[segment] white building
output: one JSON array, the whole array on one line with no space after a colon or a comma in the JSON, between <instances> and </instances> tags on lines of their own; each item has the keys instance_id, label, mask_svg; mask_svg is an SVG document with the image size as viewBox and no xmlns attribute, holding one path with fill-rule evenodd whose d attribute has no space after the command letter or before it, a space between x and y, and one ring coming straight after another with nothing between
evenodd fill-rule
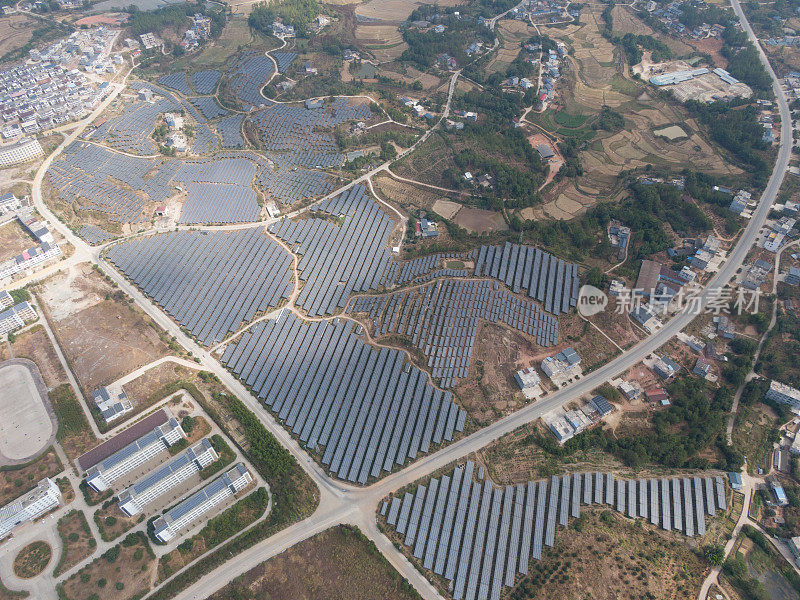
<instances>
[{"instance_id":1,"label":"white building","mask_svg":"<svg viewBox=\"0 0 800 600\"><path fill-rule=\"evenodd\" d=\"M86 472L86 483L97 491L102 492L111 487L114 482L136 468L150 460L185 436L184 432L176 419L171 418L165 423L158 426L91 467Z\"/></svg>"},{"instance_id":2,"label":"white building","mask_svg":"<svg viewBox=\"0 0 800 600\"><path fill-rule=\"evenodd\" d=\"M515 373L515 379L520 387L520 388L527 399L532 399L541 391L540 387L541 379L533 366L530 366Z\"/></svg>"},{"instance_id":3,"label":"white building","mask_svg":"<svg viewBox=\"0 0 800 600\"><path fill-rule=\"evenodd\" d=\"M800 410L800 391L792 387L773 380L770 385L770 387L765 396L766 398L776 402L789 405L792 409Z\"/></svg>"},{"instance_id":4,"label":"white building","mask_svg":"<svg viewBox=\"0 0 800 600\"><path fill-rule=\"evenodd\" d=\"M112 389L108 387L100 388L92 393L93 399L104 420L109 423L119 418L133 409L132 403L123 389L120 385L117 389Z\"/></svg>"},{"instance_id":5,"label":"white building","mask_svg":"<svg viewBox=\"0 0 800 600\"><path fill-rule=\"evenodd\" d=\"M27 302L23 302L7 309L0 313L0 335L4 335L21 328L28 322L37 318L34 308Z\"/></svg>"},{"instance_id":6,"label":"white building","mask_svg":"<svg viewBox=\"0 0 800 600\"><path fill-rule=\"evenodd\" d=\"M188 526L214 507L232 497L236 493L247 487L253 480L243 463L239 463L235 467L182 502L154 521L154 535L163 542L167 542L172 539L184 528Z\"/></svg>"},{"instance_id":7,"label":"white building","mask_svg":"<svg viewBox=\"0 0 800 600\"><path fill-rule=\"evenodd\" d=\"M146 475L134 484L119 494L119 508L130 517L143 511L146 506L156 500L212 463L217 459L218 455L212 446L210 440L206 438L196 444L165 464Z\"/></svg>"},{"instance_id":8,"label":"white building","mask_svg":"<svg viewBox=\"0 0 800 600\"><path fill-rule=\"evenodd\" d=\"M39 141L33 138L23 138L18 141L8 144L0 146L0 168L3 168L26 162L44 153Z\"/></svg>"},{"instance_id":9,"label":"white building","mask_svg":"<svg viewBox=\"0 0 800 600\"><path fill-rule=\"evenodd\" d=\"M0 539L5 537L16 527L26 522L32 521L60 505L61 493L56 483L47 477L38 483L35 489L6 505L0 509Z\"/></svg>"}]
</instances>

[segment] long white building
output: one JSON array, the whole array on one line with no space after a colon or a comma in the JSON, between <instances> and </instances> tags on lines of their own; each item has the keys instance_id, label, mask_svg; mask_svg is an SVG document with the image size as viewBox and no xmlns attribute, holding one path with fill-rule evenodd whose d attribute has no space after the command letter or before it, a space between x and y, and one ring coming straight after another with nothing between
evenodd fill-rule
<instances>
[{"instance_id":1,"label":"long white building","mask_svg":"<svg viewBox=\"0 0 800 600\"><path fill-rule=\"evenodd\" d=\"M114 482L144 463L153 458L185 436L181 426L175 418L170 418L167 422L157 426L148 432L96 464L86 471L86 483L97 491L102 492L110 488Z\"/></svg>"},{"instance_id":2,"label":"long white building","mask_svg":"<svg viewBox=\"0 0 800 600\"><path fill-rule=\"evenodd\" d=\"M149 473L134 484L119 494L119 508L129 516L137 515L144 510L147 505L153 502L215 461L219 457L212 446L210 440L206 438L157 469Z\"/></svg>"},{"instance_id":3,"label":"long white building","mask_svg":"<svg viewBox=\"0 0 800 600\"><path fill-rule=\"evenodd\" d=\"M249 485L253 480L243 463L238 463L235 467L182 502L154 521L154 535L163 542L167 542L175 537L180 530L188 526L213 508L226 500Z\"/></svg>"},{"instance_id":4,"label":"long white building","mask_svg":"<svg viewBox=\"0 0 800 600\"><path fill-rule=\"evenodd\" d=\"M14 501L0 508L0 539L4 538L16 527L26 522L32 521L51 510L58 507L61 499L61 493L56 483L46 477L38 483L36 488Z\"/></svg>"},{"instance_id":5,"label":"long white building","mask_svg":"<svg viewBox=\"0 0 800 600\"><path fill-rule=\"evenodd\" d=\"M770 385L770 387L765 396L766 398L780 403L789 405L794 409L800 410L800 391L792 387L773 380Z\"/></svg>"}]
</instances>

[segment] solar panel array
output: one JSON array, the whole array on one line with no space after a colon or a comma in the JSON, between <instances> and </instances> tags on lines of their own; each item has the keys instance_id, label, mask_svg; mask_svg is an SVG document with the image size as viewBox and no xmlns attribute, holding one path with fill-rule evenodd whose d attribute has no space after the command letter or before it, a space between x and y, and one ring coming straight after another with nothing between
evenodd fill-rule
<instances>
[{"instance_id":1,"label":"solar panel array","mask_svg":"<svg viewBox=\"0 0 800 600\"><path fill-rule=\"evenodd\" d=\"M488 479L481 484L473 481L474 463L468 462L447 475L432 480L405 494L402 501L394 497L387 523L395 529L414 557L422 561L423 566L451 582L454 600L499 600L504 586L513 587L517 573L527 574L529 559L541 559L543 546L554 546L556 525L566 526L569 517L579 517L581 504L607 504L632 518L641 517L667 529L676 529L689 536L705 535L705 517L727 508L722 477L687 477L671 479L616 480L611 474L590 473L554 476L549 481L531 482L497 489ZM684 519L659 521L659 517L670 510L670 497L681 509ZM597 481L601 487L599 497L606 497L606 502L598 500ZM634 509L629 512L628 498L632 498Z\"/></svg>"},{"instance_id":2,"label":"solar panel array","mask_svg":"<svg viewBox=\"0 0 800 600\"><path fill-rule=\"evenodd\" d=\"M235 96L246 108L263 105L271 104L270 100L261 95L261 90L268 80L274 69L273 63L263 54L249 51L233 63L224 76L230 81L230 89Z\"/></svg>"},{"instance_id":3,"label":"solar panel array","mask_svg":"<svg viewBox=\"0 0 800 600\"><path fill-rule=\"evenodd\" d=\"M181 231L137 238L112 246L107 253L107 258L168 314L184 327L204 345L216 344L267 308L276 306L292 289L291 258L279 245L266 235L262 227L231 231Z\"/></svg>"},{"instance_id":4,"label":"solar panel array","mask_svg":"<svg viewBox=\"0 0 800 600\"><path fill-rule=\"evenodd\" d=\"M260 209L255 192L250 187L233 187L220 184L198 183L191 183L187 189L187 198L182 208L179 223L185 224L204 223L235 223L256 221L260 214Z\"/></svg>"},{"instance_id":5,"label":"solar panel array","mask_svg":"<svg viewBox=\"0 0 800 600\"><path fill-rule=\"evenodd\" d=\"M194 72L190 78L193 86L197 93L203 95L211 94L215 91L221 75L220 71L210 70Z\"/></svg>"},{"instance_id":6,"label":"solar panel array","mask_svg":"<svg viewBox=\"0 0 800 600\"><path fill-rule=\"evenodd\" d=\"M205 119L213 119L218 117L227 115L228 111L220 106L213 97L199 97L190 99L191 104L200 110Z\"/></svg>"},{"instance_id":7,"label":"solar panel array","mask_svg":"<svg viewBox=\"0 0 800 600\"><path fill-rule=\"evenodd\" d=\"M244 115L238 114L220 120L216 125L218 131L222 138L222 148L238 148L244 146L244 139L241 131L242 123L244 119Z\"/></svg>"},{"instance_id":8,"label":"solar panel array","mask_svg":"<svg viewBox=\"0 0 800 600\"><path fill-rule=\"evenodd\" d=\"M361 483L430 450L431 445L451 440L455 431L463 431L466 413L452 401L452 395L430 385L426 373L411 365L402 351L386 348L376 349L357 335L359 327L349 320L302 321L291 312L285 311L279 319L258 322L246 331L238 341L227 346L221 359L283 423L286 427L311 449L323 448L322 463L339 478Z\"/></svg>"},{"instance_id":9,"label":"solar panel array","mask_svg":"<svg viewBox=\"0 0 800 600\"><path fill-rule=\"evenodd\" d=\"M270 55L275 59L279 73L285 73L297 57L297 54L293 52L271 52Z\"/></svg>"},{"instance_id":10,"label":"solar panel array","mask_svg":"<svg viewBox=\"0 0 800 600\"><path fill-rule=\"evenodd\" d=\"M145 192L151 201L161 202L171 195L168 185L177 166L175 161L164 163L157 159L140 159L112 152L107 149L84 142L71 143L47 171L50 183L55 189L60 200L69 203L78 202L83 209L103 212L112 222L139 222L142 218L143 198L119 184L123 183L135 190ZM151 177L147 174L157 168L157 173Z\"/></svg>"},{"instance_id":11,"label":"solar panel array","mask_svg":"<svg viewBox=\"0 0 800 600\"><path fill-rule=\"evenodd\" d=\"M267 151L331 154L335 157L336 164L340 164L342 157L332 135L319 129L330 129L347 121L368 119L371 115L369 105L361 103L352 103L346 98L335 98L330 105L320 108L309 109L302 106L292 106L284 104L271 104L250 117L258 127L264 147ZM332 166L316 162L324 167ZM317 166L313 164L306 166Z\"/></svg>"},{"instance_id":12,"label":"solar panel array","mask_svg":"<svg viewBox=\"0 0 800 600\"><path fill-rule=\"evenodd\" d=\"M578 268L576 264L568 263L539 249L506 242L504 246L482 246L478 251L474 275L494 277L501 280L515 293L525 292L532 298L544 303L544 309L555 315L568 312L569 308L576 306L579 289Z\"/></svg>"},{"instance_id":13,"label":"solar panel array","mask_svg":"<svg viewBox=\"0 0 800 600\"><path fill-rule=\"evenodd\" d=\"M413 259L405 262L393 261L388 271L385 284L388 288L397 285L402 285L414 281L420 281L437 276L436 274L443 270L438 268L448 259L463 260L469 257L468 253L439 253ZM459 272L441 276L469 276L468 270L445 269L449 271Z\"/></svg>"},{"instance_id":14,"label":"solar panel array","mask_svg":"<svg viewBox=\"0 0 800 600\"><path fill-rule=\"evenodd\" d=\"M186 96L192 95L192 91L189 86L184 72L178 72L165 75L161 77L157 80L159 84L176 90Z\"/></svg>"},{"instance_id":15,"label":"solar panel array","mask_svg":"<svg viewBox=\"0 0 800 600\"><path fill-rule=\"evenodd\" d=\"M110 118L96 129L90 139L101 141L116 149L140 155L152 155L158 151L155 141L151 137L159 114L181 110L181 105L170 98L162 98L152 103L144 101L136 101L126 105L119 116Z\"/></svg>"},{"instance_id":16,"label":"solar panel array","mask_svg":"<svg viewBox=\"0 0 800 600\"><path fill-rule=\"evenodd\" d=\"M366 188L359 184L334 198L320 203L314 207L314 213L342 217L342 224L335 224L326 218L310 218L297 221L281 220L270 226L270 231L285 242L302 256L298 266L304 285L297 299L297 305L303 307L310 316L330 314L338 307L343 309L351 293L376 289L390 262L390 252L387 247L388 239L394 224L366 192Z\"/></svg>"},{"instance_id":17,"label":"solar panel array","mask_svg":"<svg viewBox=\"0 0 800 600\"><path fill-rule=\"evenodd\" d=\"M486 280L443 280L408 291L399 291L388 295L359 297L347 307L351 313L368 313L374 324L374 337L390 334L405 335L428 359L427 366L443 388L452 387L458 378L467 377L480 320L504 323L535 338L539 345L548 346L557 344L558 319L544 313L535 303L517 297L500 287L498 283Z\"/></svg>"},{"instance_id":18,"label":"solar panel array","mask_svg":"<svg viewBox=\"0 0 800 600\"><path fill-rule=\"evenodd\" d=\"M78 231L78 235L90 244L95 245L101 244L106 241L112 238L112 234L97 226L85 225Z\"/></svg>"}]
</instances>

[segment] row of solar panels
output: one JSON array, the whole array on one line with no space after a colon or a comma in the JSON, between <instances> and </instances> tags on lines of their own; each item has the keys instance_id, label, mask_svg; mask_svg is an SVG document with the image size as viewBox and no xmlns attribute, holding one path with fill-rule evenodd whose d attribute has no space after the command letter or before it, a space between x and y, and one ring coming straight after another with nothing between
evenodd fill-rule
<instances>
[{"instance_id":1,"label":"row of solar panels","mask_svg":"<svg viewBox=\"0 0 800 600\"><path fill-rule=\"evenodd\" d=\"M298 221L282 220L270 226L270 231L283 240L298 254L302 256L298 266L304 285L297 299L297 305L302 307L311 316L330 314L338 307L343 308L352 292L376 289L389 261L388 238L394 224L367 194L365 186L358 184L339 196L334 203L324 202L315 207L315 211L327 213L331 206L347 206L342 225L335 224L326 219L311 218Z\"/></svg>"},{"instance_id":2,"label":"row of solar panels","mask_svg":"<svg viewBox=\"0 0 800 600\"><path fill-rule=\"evenodd\" d=\"M402 285L421 278L425 275L433 276L432 274L436 271L442 262L449 259L465 259L468 255L464 253L439 253L413 259L402 263L393 261L387 274L386 281L386 286L391 287L398 285Z\"/></svg>"},{"instance_id":3,"label":"row of solar panels","mask_svg":"<svg viewBox=\"0 0 800 600\"><path fill-rule=\"evenodd\" d=\"M488 479L482 485L474 480L474 463L468 462L452 472L393 499L380 510L387 515L387 521L403 538L403 542L426 568L450 581L454 600L499 600L503 586L513 586L517 573L527 574L529 559L541 559L543 546L554 546L556 525L566 526L570 517L579 518L581 504L606 504L632 518L641 517L666 529L676 529L690 536L705 534L705 517L727 508L724 484L720 477L690 477L665 479L616 480L611 473L588 473L552 477L549 481L533 482L497 489Z\"/></svg>"},{"instance_id":4,"label":"row of solar panels","mask_svg":"<svg viewBox=\"0 0 800 600\"><path fill-rule=\"evenodd\" d=\"M137 238L112 246L108 252L107 258L167 313L205 345L218 343L244 323L251 321L256 314L276 305L290 294L292 288L291 257L264 233L263 227L242 230L206 232L182 231Z\"/></svg>"},{"instance_id":5,"label":"row of solar panels","mask_svg":"<svg viewBox=\"0 0 800 600\"><path fill-rule=\"evenodd\" d=\"M237 100L247 108L273 103L261 95L261 90L266 83L273 71L273 63L263 53L247 52L241 58L234 62L225 74L225 78L228 79L230 88Z\"/></svg>"},{"instance_id":6,"label":"row of solar panels","mask_svg":"<svg viewBox=\"0 0 800 600\"><path fill-rule=\"evenodd\" d=\"M85 225L78 231L78 235L92 245L98 245L114 237L110 233L99 227L90 225Z\"/></svg>"},{"instance_id":7,"label":"row of solar panels","mask_svg":"<svg viewBox=\"0 0 800 600\"><path fill-rule=\"evenodd\" d=\"M187 189L187 197L182 209L179 223L187 224L194 223L234 223L256 221L260 213L260 209L255 192L249 187L233 187L223 184L201 183L191 183Z\"/></svg>"},{"instance_id":8,"label":"row of solar panels","mask_svg":"<svg viewBox=\"0 0 800 600\"><path fill-rule=\"evenodd\" d=\"M466 415L452 400L452 395L430 386L426 374L409 363L403 352L388 348L376 349L359 337L351 321L302 321L290 312L285 312L280 319L257 323L243 334L240 340L227 346L220 360L253 391L290 431L311 449L324 448L322 463L339 478L361 483L430 450L431 445L451 440L455 431L463 431Z\"/></svg>"},{"instance_id":9,"label":"row of solar panels","mask_svg":"<svg viewBox=\"0 0 800 600\"><path fill-rule=\"evenodd\" d=\"M324 108L309 109L303 106L294 106L283 104L271 104L254 114L251 118L259 130L264 148L269 151L338 153L338 148L331 134L320 132L319 129L331 129L340 124L351 120L368 119L372 114L367 104L351 104L347 98L335 98L331 105Z\"/></svg>"},{"instance_id":10,"label":"row of solar panels","mask_svg":"<svg viewBox=\"0 0 800 600\"><path fill-rule=\"evenodd\" d=\"M483 246L479 249L475 269L476 276L489 276L502 280L515 294L525 290L530 297L544 303L545 310L555 315L565 312L576 305L579 288L578 269L576 264L568 263L539 249L528 246L513 244L506 242L504 246Z\"/></svg>"},{"instance_id":11,"label":"row of solar panels","mask_svg":"<svg viewBox=\"0 0 800 600\"><path fill-rule=\"evenodd\" d=\"M499 288L497 282L466 280L443 280L416 290L395 292L389 295L360 297L348 308L351 313L368 312L374 323L376 336L395 333L409 337L412 343L427 357L432 376L440 381L441 387L448 388L455 384L457 379L467 377L480 319L504 323L535 338L540 345L549 346L557 344L558 320L544 313L534 302L522 300Z\"/></svg>"}]
</instances>

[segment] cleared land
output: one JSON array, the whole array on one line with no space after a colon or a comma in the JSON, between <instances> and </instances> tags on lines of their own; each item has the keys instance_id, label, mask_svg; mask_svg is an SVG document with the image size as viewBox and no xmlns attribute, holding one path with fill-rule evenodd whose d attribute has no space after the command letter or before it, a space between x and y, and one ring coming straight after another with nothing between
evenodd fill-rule
<instances>
[{"instance_id":1,"label":"cleared land","mask_svg":"<svg viewBox=\"0 0 800 600\"><path fill-rule=\"evenodd\" d=\"M122 293L117 291L100 275L85 265L79 265L56 275L36 287L63 350L86 394L100 386L109 384L134 369L166 355L169 349L165 336L150 319L130 304Z\"/></svg>"},{"instance_id":2,"label":"cleared land","mask_svg":"<svg viewBox=\"0 0 800 600\"><path fill-rule=\"evenodd\" d=\"M15 219L0 226L0 262L5 261L13 257L34 246L35 242L22 228L18 221Z\"/></svg>"},{"instance_id":3,"label":"cleared land","mask_svg":"<svg viewBox=\"0 0 800 600\"><path fill-rule=\"evenodd\" d=\"M399 600L419 598L419 596L358 529L345 526L338 526L292 547L284 553L261 564L210 597L213 600L253 600L267 598L274 600L330 600L346 598L350 600L370 600L374 599Z\"/></svg>"},{"instance_id":4,"label":"cleared land","mask_svg":"<svg viewBox=\"0 0 800 600\"><path fill-rule=\"evenodd\" d=\"M24 14L19 13L12 15L3 17L0 21L0 56L23 46L30 40L33 32L39 21Z\"/></svg>"},{"instance_id":5,"label":"cleared land","mask_svg":"<svg viewBox=\"0 0 800 600\"><path fill-rule=\"evenodd\" d=\"M3 358L25 358L35 363L39 369L45 384L48 388L52 388L66 381L66 374L42 325L35 326L15 336L15 340L10 345L11 353L4 352Z\"/></svg>"}]
</instances>

